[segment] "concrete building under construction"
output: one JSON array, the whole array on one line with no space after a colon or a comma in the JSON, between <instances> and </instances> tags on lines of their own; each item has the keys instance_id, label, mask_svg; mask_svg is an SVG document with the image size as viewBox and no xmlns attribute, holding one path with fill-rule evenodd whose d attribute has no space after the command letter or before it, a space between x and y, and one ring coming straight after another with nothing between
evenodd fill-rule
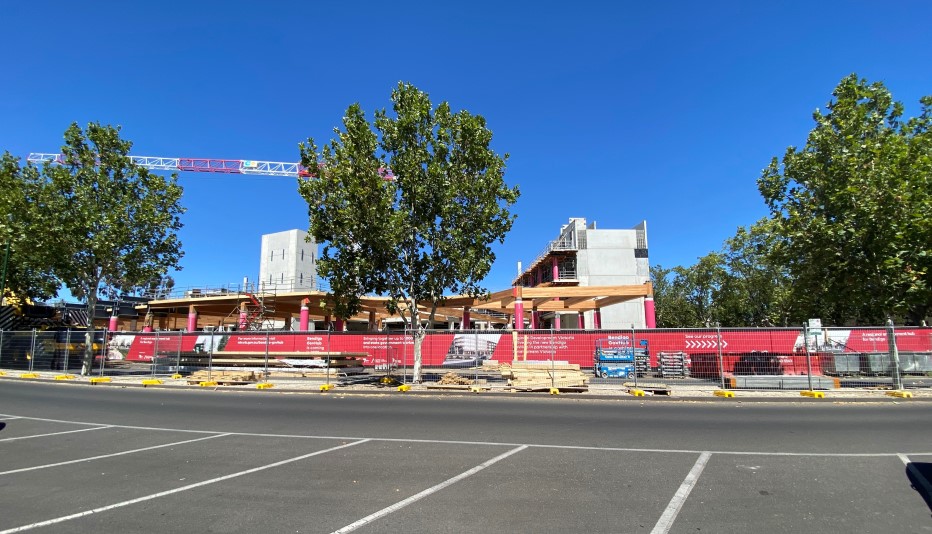
<instances>
[{"instance_id":1,"label":"concrete building under construction","mask_svg":"<svg viewBox=\"0 0 932 534\"><path fill-rule=\"evenodd\" d=\"M526 288L547 287L590 287L647 284L650 280L646 220L631 229L597 229L595 222L588 225L585 218L572 218L560 230L559 236L548 244L544 251L514 279L514 285ZM532 327L562 329L575 328L617 329L655 327L652 296L648 295L592 310L546 312L532 318Z\"/></svg>"}]
</instances>

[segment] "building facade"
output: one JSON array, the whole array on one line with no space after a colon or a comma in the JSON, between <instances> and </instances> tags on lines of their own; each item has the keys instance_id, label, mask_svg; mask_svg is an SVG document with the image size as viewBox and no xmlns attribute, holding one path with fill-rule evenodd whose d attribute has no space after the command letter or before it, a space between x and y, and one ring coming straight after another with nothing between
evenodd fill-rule
<instances>
[{"instance_id":1,"label":"building facade","mask_svg":"<svg viewBox=\"0 0 932 534\"><path fill-rule=\"evenodd\" d=\"M317 290L316 262L317 256L317 244L305 231L295 229L276 233L262 235L260 267L258 285L260 291L286 291Z\"/></svg>"},{"instance_id":2,"label":"building facade","mask_svg":"<svg viewBox=\"0 0 932 534\"><path fill-rule=\"evenodd\" d=\"M631 229L597 229L595 222L588 225L585 218L572 218L561 229L558 237L549 243L545 249L514 281L514 285L526 287L551 286L609 286L646 284L650 279L646 220ZM538 320L539 327L560 329L577 328L624 329L653 327L653 301L649 296L607 306L598 312L588 311L581 313L543 313Z\"/></svg>"}]
</instances>

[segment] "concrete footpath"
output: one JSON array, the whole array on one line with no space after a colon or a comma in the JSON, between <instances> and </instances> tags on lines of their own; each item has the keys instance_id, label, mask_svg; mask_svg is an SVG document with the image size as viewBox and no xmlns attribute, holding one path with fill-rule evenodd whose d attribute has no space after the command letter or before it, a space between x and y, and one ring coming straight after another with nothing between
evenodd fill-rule
<instances>
[{"instance_id":1,"label":"concrete footpath","mask_svg":"<svg viewBox=\"0 0 932 534\"><path fill-rule=\"evenodd\" d=\"M825 389L808 392L796 390L723 389L709 384L646 381L636 385L630 382L590 385L588 389L580 390L572 388L554 390L514 391L506 384L491 384L476 388L465 386L458 388L444 387L438 388L435 383L412 384L397 380L387 380L382 383L355 384L345 385L320 379L300 379L276 378L265 381L241 383L218 383L206 380L194 383L187 377L155 377L146 375L86 376L56 372L31 372L19 370L0 370L0 381L33 381L56 384L107 387L136 387L247 392L246 391L319 394L380 394L456 396L492 395L504 397L528 397L543 396L576 399L651 399L672 401L697 400L786 401L816 402L837 401L867 402L932 401L932 388L909 388L894 392L890 387Z\"/></svg>"}]
</instances>

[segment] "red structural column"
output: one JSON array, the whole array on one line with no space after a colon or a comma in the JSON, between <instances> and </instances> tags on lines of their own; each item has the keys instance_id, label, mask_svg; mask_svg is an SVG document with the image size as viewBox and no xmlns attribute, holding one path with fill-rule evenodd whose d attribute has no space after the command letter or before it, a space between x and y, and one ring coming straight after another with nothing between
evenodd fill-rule
<instances>
[{"instance_id":1,"label":"red structural column","mask_svg":"<svg viewBox=\"0 0 932 534\"><path fill-rule=\"evenodd\" d=\"M115 315L110 315L112 316L109 318L108 329L111 333L112 332L116 331L118 326L118 317Z\"/></svg>"},{"instance_id":2,"label":"red structural column","mask_svg":"<svg viewBox=\"0 0 932 534\"><path fill-rule=\"evenodd\" d=\"M560 314L556 312L555 311L554 318L554 329L557 330L561 330L561 325Z\"/></svg>"},{"instance_id":3,"label":"red structural column","mask_svg":"<svg viewBox=\"0 0 932 534\"><path fill-rule=\"evenodd\" d=\"M579 312L578 315L578 328L581 330L585 329L585 317L583 312Z\"/></svg>"},{"instance_id":4,"label":"red structural column","mask_svg":"<svg viewBox=\"0 0 932 534\"><path fill-rule=\"evenodd\" d=\"M647 328L656 328L656 324L655 311L654 301L652 296L646 296L644 303L645 323Z\"/></svg>"},{"instance_id":5,"label":"red structural column","mask_svg":"<svg viewBox=\"0 0 932 534\"><path fill-rule=\"evenodd\" d=\"M539 328L539 312L535 310L531 311L530 325L530 329L535 330Z\"/></svg>"},{"instance_id":6,"label":"red structural column","mask_svg":"<svg viewBox=\"0 0 932 534\"><path fill-rule=\"evenodd\" d=\"M471 325L470 308L468 307L464 307L462 321L461 326L461 330L467 330L471 329Z\"/></svg>"},{"instance_id":7,"label":"red structural column","mask_svg":"<svg viewBox=\"0 0 932 534\"><path fill-rule=\"evenodd\" d=\"M299 323L299 331L308 331L309 325L309 309L306 303L302 303L300 308Z\"/></svg>"},{"instance_id":8,"label":"red structural column","mask_svg":"<svg viewBox=\"0 0 932 534\"><path fill-rule=\"evenodd\" d=\"M197 317L198 317L196 309L194 305L190 305L189 308L187 327L187 332L193 332L197 330Z\"/></svg>"},{"instance_id":9,"label":"red structural column","mask_svg":"<svg viewBox=\"0 0 932 534\"><path fill-rule=\"evenodd\" d=\"M334 327L334 331L339 332L343 332L344 330L344 320L341 318L339 318L335 320Z\"/></svg>"},{"instance_id":10,"label":"red structural column","mask_svg":"<svg viewBox=\"0 0 932 534\"><path fill-rule=\"evenodd\" d=\"M368 331L374 331L378 330L378 326L377 322L376 313L374 310L370 310L368 318Z\"/></svg>"},{"instance_id":11,"label":"red structural column","mask_svg":"<svg viewBox=\"0 0 932 534\"><path fill-rule=\"evenodd\" d=\"M515 330L523 330L524 326L524 312L523 303L520 299L515 302L514 325Z\"/></svg>"},{"instance_id":12,"label":"red structural column","mask_svg":"<svg viewBox=\"0 0 932 534\"><path fill-rule=\"evenodd\" d=\"M596 309L593 313L593 328L597 330L601 330L601 311L600 309Z\"/></svg>"},{"instance_id":13,"label":"red structural column","mask_svg":"<svg viewBox=\"0 0 932 534\"><path fill-rule=\"evenodd\" d=\"M240 331L245 330L248 325L248 314L245 303L241 303L240 308L238 328Z\"/></svg>"}]
</instances>

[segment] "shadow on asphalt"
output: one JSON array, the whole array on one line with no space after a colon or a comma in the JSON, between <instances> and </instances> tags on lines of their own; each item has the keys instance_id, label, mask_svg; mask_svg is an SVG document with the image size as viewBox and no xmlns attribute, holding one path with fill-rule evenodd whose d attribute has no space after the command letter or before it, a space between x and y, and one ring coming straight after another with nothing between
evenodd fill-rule
<instances>
[{"instance_id":1,"label":"shadow on asphalt","mask_svg":"<svg viewBox=\"0 0 932 534\"><path fill-rule=\"evenodd\" d=\"M6 424L7 423L1 422L0 423L0 431L1 431L5 428Z\"/></svg>"},{"instance_id":2,"label":"shadow on asphalt","mask_svg":"<svg viewBox=\"0 0 932 534\"><path fill-rule=\"evenodd\" d=\"M910 462L906 467L906 474L911 484L913 489L917 491L923 498L923 499L932 512L932 497L930 483L932 479L932 463L920 462Z\"/></svg>"}]
</instances>

